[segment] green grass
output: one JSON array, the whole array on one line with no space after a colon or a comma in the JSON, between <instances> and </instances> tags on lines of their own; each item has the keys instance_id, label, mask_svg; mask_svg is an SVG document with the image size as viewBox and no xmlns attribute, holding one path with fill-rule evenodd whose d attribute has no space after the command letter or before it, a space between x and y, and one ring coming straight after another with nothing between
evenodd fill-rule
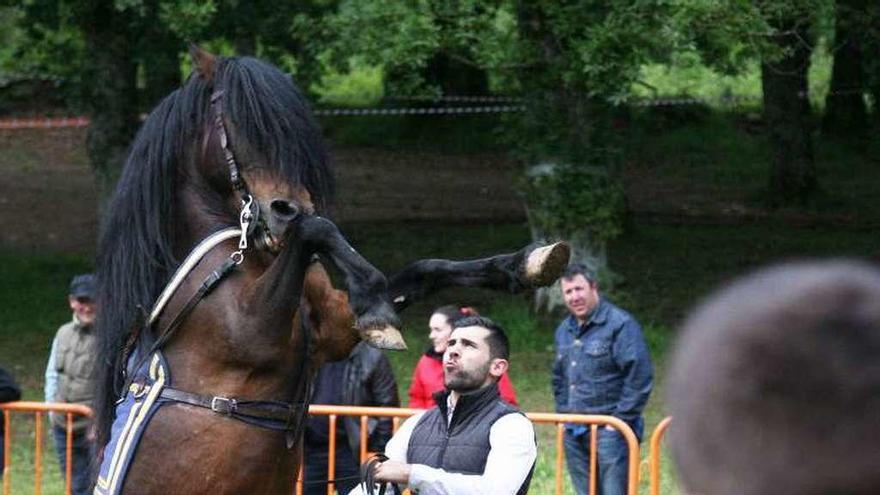
<instances>
[{"instance_id":1,"label":"green grass","mask_svg":"<svg viewBox=\"0 0 880 495\"><path fill-rule=\"evenodd\" d=\"M504 127L503 114L467 114L465 115L401 115L397 116L373 115L337 117L326 116L320 117L320 123L328 140L336 147L360 147L405 150L434 151L452 153L503 151L507 149L501 137ZM408 107L439 106L429 102L413 102L402 105ZM472 104L462 103L453 106L468 106Z\"/></svg>"},{"instance_id":2,"label":"green grass","mask_svg":"<svg viewBox=\"0 0 880 495\"><path fill-rule=\"evenodd\" d=\"M767 130L760 121L760 113L751 114L713 111L704 107L682 107L641 109L633 113L633 124L621 139L622 154L628 166L631 181L638 181L639 176L647 174L659 184L700 199L704 204L736 203L755 208L762 208L766 198L772 154L766 134ZM853 224L880 221L880 209L876 209L876 191L880 189L880 145L875 139L862 142L837 139L817 132L813 134L814 162L820 190L806 207L786 213L798 215L805 214L840 217ZM682 199L674 195L651 197L655 209L672 208ZM817 130L821 124L817 114L813 125Z\"/></svg>"},{"instance_id":3,"label":"green grass","mask_svg":"<svg viewBox=\"0 0 880 495\"><path fill-rule=\"evenodd\" d=\"M625 280L614 297L641 319L657 370L656 386L646 412L648 433L665 415L663 403L663 380L667 350L673 343L675 326L687 308L721 282L768 262L811 256L866 256L876 251L876 236L870 231L793 228L781 223L766 222L731 226L673 226L636 223L627 234L610 245L611 264ZM39 400L42 396L42 375L50 342L56 328L69 317L65 301L66 286L71 276L90 269L90 261L82 256L0 251L0 295L3 299L0 339L0 363L12 369L23 385L26 399ZM500 322L508 331L513 345L511 376L523 406L527 411L551 411L553 405L549 384L549 372L552 359L552 334L557 318L530 314L526 298L478 290L449 290L407 309L402 315L409 351L390 354L404 404L413 366L426 345L426 322L432 307L449 302L467 303ZM399 269L409 260L429 256L463 258L516 249L528 241L528 231L524 224L472 225L412 224L393 225L355 224L343 227L356 247L385 271ZM13 493L32 492L33 421L17 415L14 424ZM539 427L540 460L534 479L534 493L549 493L554 485L554 437L549 427ZM51 446L46 442L44 472L45 493L60 493L61 483ZM669 463L665 462L664 494L678 494ZM643 468L643 489L646 485L646 472Z\"/></svg>"}]
</instances>

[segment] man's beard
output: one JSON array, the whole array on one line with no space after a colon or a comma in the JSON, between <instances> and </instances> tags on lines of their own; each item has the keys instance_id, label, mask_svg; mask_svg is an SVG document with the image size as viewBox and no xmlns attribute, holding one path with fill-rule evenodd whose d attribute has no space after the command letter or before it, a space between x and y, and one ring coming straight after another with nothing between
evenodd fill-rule
<instances>
[{"instance_id":1,"label":"man's beard","mask_svg":"<svg viewBox=\"0 0 880 495\"><path fill-rule=\"evenodd\" d=\"M451 373L445 374L445 385L447 389L456 391L460 393L464 393L479 389L486 381L491 363L487 363L478 369L466 370L459 369Z\"/></svg>"}]
</instances>

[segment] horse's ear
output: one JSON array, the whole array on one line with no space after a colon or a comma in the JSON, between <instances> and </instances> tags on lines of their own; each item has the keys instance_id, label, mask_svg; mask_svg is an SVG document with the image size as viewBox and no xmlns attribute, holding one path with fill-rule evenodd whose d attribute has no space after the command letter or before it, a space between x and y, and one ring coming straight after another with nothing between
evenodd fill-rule
<instances>
[{"instance_id":1,"label":"horse's ear","mask_svg":"<svg viewBox=\"0 0 880 495\"><path fill-rule=\"evenodd\" d=\"M208 83L212 82L215 74L217 62L217 57L214 55L202 49L201 47L194 43L190 43L189 50L193 67L196 73Z\"/></svg>"}]
</instances>

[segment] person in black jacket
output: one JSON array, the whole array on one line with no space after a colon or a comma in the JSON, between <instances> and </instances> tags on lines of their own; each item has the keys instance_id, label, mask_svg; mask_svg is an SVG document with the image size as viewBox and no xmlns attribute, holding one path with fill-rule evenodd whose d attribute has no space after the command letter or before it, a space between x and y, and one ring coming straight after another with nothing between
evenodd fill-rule
<instances>
[{"instance_id":1,"label":"person in black jacket","mask_svg":"<svg viewBox=\"0 0 880 495\"><path fill-rule=\"evenodd\" d=\"M19 387L14 380L11 374L0 366L0 402L9 402L19 400L21 396L21 392ZM3 415L0 413L0 474L2 474L5 465L4 452L4 421L2 421Z\"/></svg>"},{"instance_id":2,"label":"person in black jacket","mask_svg":"<svg viewBox=\"0 0 880 495\"><path fill-rule=\"evenodd\" d=\"M389 360L382 351L361 342L355 347L346 360L327 363L319 369L313 384L312 404L393 407L400 407L397 385ZM310 416L305 431L304 493L308 495L325 494L328 476L329 422L327 416ZM340 480L334 485L339 493L346 493L358 483L360 464L360 417L340 417L337 421L343 428L336 427L336 454L334 479ZM392 435L392 418L368 419L368 452L381 452Z\"/></svg>"}]
</instances>

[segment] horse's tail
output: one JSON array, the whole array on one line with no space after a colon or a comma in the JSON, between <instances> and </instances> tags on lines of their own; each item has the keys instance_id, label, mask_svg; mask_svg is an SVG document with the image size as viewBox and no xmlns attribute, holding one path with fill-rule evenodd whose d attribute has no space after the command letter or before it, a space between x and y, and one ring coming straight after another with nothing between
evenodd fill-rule
<instances>
[{"instance_id":1,"label":"horse's tail","mask_svg":"<svg viewBox=\"0 0 880 495\"><path fill-rule=\"evenodd\" d=\"M389 485L393 488L394 495L400 495L400 489L396 484L379 482L375 478L375 472L378 466L383 462L387 461L388 457L381 453L374 455L362 464L361 469L361 482L364 487L365 495L384 495ZM376 490L377 485L379 485L378 494Z\"/></svg>"}]
</instances>

